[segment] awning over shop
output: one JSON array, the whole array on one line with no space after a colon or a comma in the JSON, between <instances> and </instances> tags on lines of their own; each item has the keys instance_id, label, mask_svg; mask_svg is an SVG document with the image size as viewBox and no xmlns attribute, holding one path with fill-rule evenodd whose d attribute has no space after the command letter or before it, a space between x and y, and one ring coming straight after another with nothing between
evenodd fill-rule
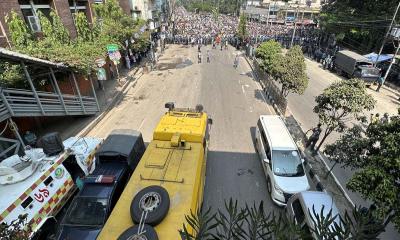
<instances>
[{"instance_id":1,"label":"awning over shop","mask_svg":"<svg viewBox=\"0 0 400 240\"><path fill-rule=\"evenodd\" d=\"M393 54L381 54L379 57L378 62L377 60L378 64L380 62L384 62L389 60L393 58ZM378 54L374 53L369 53L371 54L367 54L363 56L365 57L370 60L370 61L375 62L378 56Z\"/></svg>"}]
</instances>

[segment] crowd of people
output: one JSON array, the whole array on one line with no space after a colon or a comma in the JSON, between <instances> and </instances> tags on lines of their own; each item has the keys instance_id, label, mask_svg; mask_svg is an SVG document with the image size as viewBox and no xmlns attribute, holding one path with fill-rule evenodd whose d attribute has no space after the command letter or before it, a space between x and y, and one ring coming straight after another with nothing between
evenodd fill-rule
<instances>
[{"instance_id":1,"label":"crowd of people","mask_svg":"<svg viewBox=\"0 0 400 240\"><path fill-rule=\"evenodd\" d=\"M232 44L237 43L237 32L239 21L237 17L220 14L218 16L211 13L202 13L200 14L186 11L182 6L176 10L175 14L174 25L167 30L166 40L168 43L185 44L211 44L219 38L223 41L227 41ZM293 30L293 25L279 24L269 24L252 21L247 22L246 30L249 37L243 41L254 43L252 42L260 43L272 39L277 39L283 36L289 36L289 33Z\"/></svg>"},{"instance_id":2,"label":"crowd of people","mask_svg":"<svg viewBox=\"0 0 400 240\"><path fill-rule=\"evenodd\" d=\"M300 45L304 53L309 57L317 61L322 63L324 67L329 68L333 67L333 57L338 50L335 42L328 39L322 39L314 25L298 25L294 34L294 24L271 24L255 21L248 21L246 28L248 37L245 39L240 39L237 34L239 19L233 16L209 13L195 13L186 11L184 7L178 7L175 12L174 24L167 29L166 34L166 43L171 43L189 45L213 45L213 49L218 45L222 49L227 47L228 43L237 48L244 47L251 58L255 54L255 50L261 43L272 39L279 42L284 47L288 48L294 45Z\"/></svg>"}]
</instances>

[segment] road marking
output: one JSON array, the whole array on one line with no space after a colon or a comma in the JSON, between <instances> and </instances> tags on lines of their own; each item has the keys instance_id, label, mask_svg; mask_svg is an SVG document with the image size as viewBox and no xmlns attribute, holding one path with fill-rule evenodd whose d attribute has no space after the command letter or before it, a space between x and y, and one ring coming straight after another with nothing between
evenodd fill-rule
<instances>
[{"instance_id":1,"label":"road marking","mask_svg":"<svg viewBox=\"0 0 400 240\"><path fill-rule=\"evenodd\" d=\"M138 131L140 131L145 121L145 118L144 118L141 123L138 129Z\"/></svg>"},{"instance_id":2,"label":"road marking","mask_svg":"<svg viewBox=\"0 0 400 240\"><path fill-rule=\"evenodd\" d=\"M246 95L244 87L244 85L241 85L242 91L244 95Z\"/></svg>"}]
</instances>

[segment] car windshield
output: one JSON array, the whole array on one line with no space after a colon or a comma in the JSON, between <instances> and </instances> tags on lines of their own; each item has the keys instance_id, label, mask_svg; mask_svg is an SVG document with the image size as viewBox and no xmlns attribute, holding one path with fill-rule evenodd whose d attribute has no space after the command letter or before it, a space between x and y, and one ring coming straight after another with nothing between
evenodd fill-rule
<instances>
[{"instance_id":1,"label":"car windshield","mask_svg":"<svg viewBox=\"0 0 400 240\"><path fill-rule=\"evenodd\" d=\"M375 68L364 68L366 69L362 69L362 76L366 77L370 77L379 76L379 70Z\"/></svg>"},{"instance_id":2,"label":"car windshield","mask_svg":"<svg viewBox=\"0 0 400 240\"><path fill-rule=\"evenodd\" d=\"M303 168L301 159L298 153L298 151L288 150L284 151L280 150L280 151L275 150L272 154L272 164L273 170L275 175L280 176L303 176L304 174L304 170Z\"/></svg>"},{"instance_id":3,"label":"car windshield","mask_svg":"<svg viewBox=\"0 0 400 240\"><path fill-rule=\"evenodd\" d=\"M94 226L103 225L106 215L107 204L108 200L106 199L100 199L93 197L77 197L72 203L66 218L63 224L70 225L75 225Z\"/></svg>"}]
</instances>

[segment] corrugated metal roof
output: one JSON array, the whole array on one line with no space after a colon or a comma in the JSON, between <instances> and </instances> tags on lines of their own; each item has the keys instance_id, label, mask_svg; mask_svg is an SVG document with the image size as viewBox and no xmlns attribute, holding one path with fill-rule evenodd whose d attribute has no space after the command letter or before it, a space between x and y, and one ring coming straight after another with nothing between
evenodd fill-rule
<instances>
[{"instance_id":1,"label":"corrugated metal roof","mask_svg":"<svg viewBox=\"0 0 400 240\"><path fill-rule=\"evenodd\" d=\"M56 63L46 60L41 59L24 54L13 51L8 50L4 48L0 48L0 58L3 58L12 60L17 61L21 61L33 63L42 65L49 66L57 68L68 68L65 64L61 63Z\"/></svg>"}]
</instances>

